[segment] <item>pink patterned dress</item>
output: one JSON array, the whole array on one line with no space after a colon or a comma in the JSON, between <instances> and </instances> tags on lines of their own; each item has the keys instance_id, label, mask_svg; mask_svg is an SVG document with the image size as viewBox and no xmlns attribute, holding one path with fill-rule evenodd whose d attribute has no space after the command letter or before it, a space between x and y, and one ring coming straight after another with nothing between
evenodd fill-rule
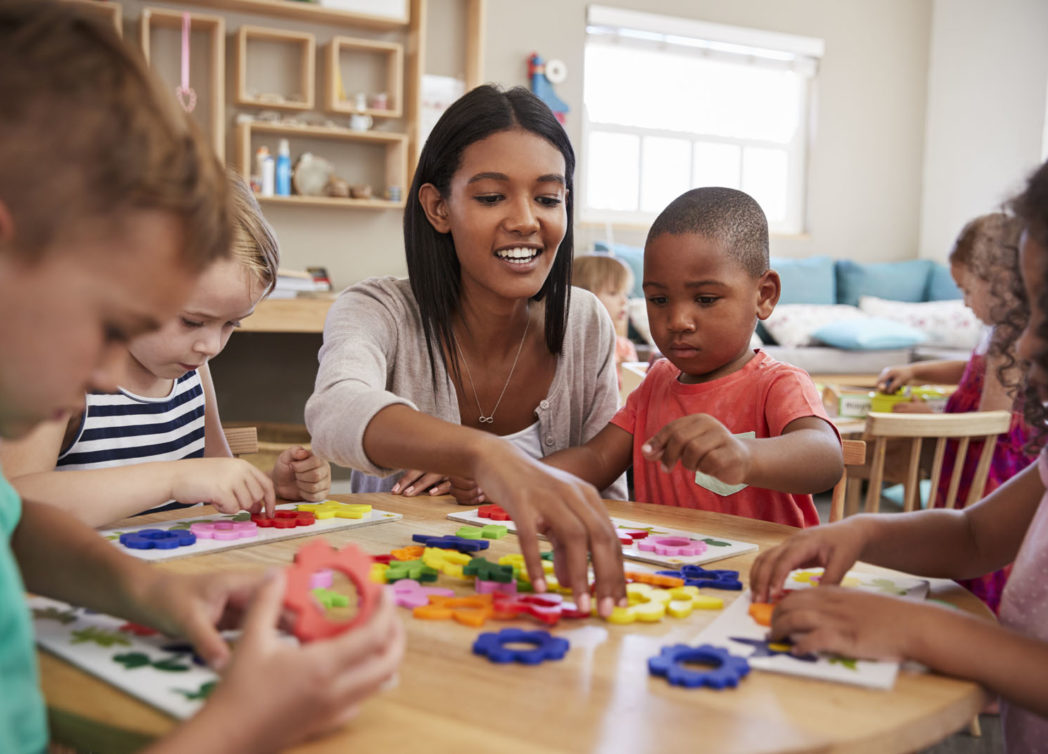
<instances>
[{"instance_id":1,"label":"pink patterned dress","mask_svg":"<svg viewBox=\"0 0 1048 754\"><path fill-rule=\"evenodd\" d=\"M1037 453L1029 454L1023 449L1030 434L1021 411L1013 411L1011 424L1008 432L999 436L992 458L984 494L988 494L1022 470L1035 460ZM985 379L986 359L984 354L973 352L962 376L957 389L949 398L945 408L946 413L978 412ZM982 600L996 613L1012 566L1007 566L1001 570L973 579L959 582ZM972 442L969 446L958 487L957 500L962 502L966 500L982 449L983 442ZM938 488L934 500L935 507L943 507L945 502L957 452L957 441L948 441Z\"/></svg>"},{"instance_id":2,"label":"pink patterned dress","mask_svg":"<svg viewBox=\"0 0 1048 754\"><path fill-rule=\"evenodd\" d=\"M1011 577L1004 591L1000 607L1000 621L1002 625L1043 641L1048 641L1048 574L1048 493L1042 499L1027 531L1012 570ZM1006 751L1027 754L1048 753L1048 719L1033 712L1002 701L1001 712ZM1048 487L1048 451L1044 451L1038 460L1041 483Z\"/></svg>"}]
</instances>

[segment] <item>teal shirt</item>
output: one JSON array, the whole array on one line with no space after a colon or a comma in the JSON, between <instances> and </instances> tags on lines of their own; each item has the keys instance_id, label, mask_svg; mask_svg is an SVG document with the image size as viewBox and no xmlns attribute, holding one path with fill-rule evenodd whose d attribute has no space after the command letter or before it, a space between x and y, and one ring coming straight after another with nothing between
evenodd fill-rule
<instances>
[{"instance_id":1,"label":"teal shirt","mask_svg":"<svg viewBox=\"0 0 1048 754\"><path fill-rule=\"evenodd\" d=\"M39 683L31 621L26 602L24 585L10 545L11 537L21 517L22 507L20 497L0 473L0 613L0 752L15 754L38 753L46 749L48 737L45 706Z\"/></svg>"}]
</instances>

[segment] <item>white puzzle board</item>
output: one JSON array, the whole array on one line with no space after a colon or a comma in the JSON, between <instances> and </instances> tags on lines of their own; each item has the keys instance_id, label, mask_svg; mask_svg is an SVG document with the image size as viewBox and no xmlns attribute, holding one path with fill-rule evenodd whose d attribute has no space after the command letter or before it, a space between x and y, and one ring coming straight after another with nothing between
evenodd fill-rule
<instances>
[{"instance_id":1,"label":"white puzzle board","mask_svg":"<svg viewBox=\"0 0 1048 754\"><path fill-rule=\"evenodd\" d=\"M611 516L611 520L617 528L628 530L647 530L650 536L680 537L701 540L708 544L705 553L694 556L666 556L639 549L637 543L622 546L624 557L676 569L685 564L701 565L759 549L756 544L706 535L701 533L653 526ZM479 516L476 507L468 510L448 514L448 519L481 527L491 524L505 525L512 532L516 533L516 524L510 520L497 521Z\"/></svg>"},{"instance_id":2,"label":"white puzzle board","mask_svg":"<svg viewBox=\"0 0 1048 754\"><path fill-rule=\"evenodd\" d=\"M360 519L334 518L318 519L310 526L279 529L270 527L258 527L256 536L231 540L217 540L198 537L195 544L166 550L153 549L141 550L126 547L119 542L119 535L146 529L188 529L191 523L249 520L249 516L244 512L237 514L219 514L160 522L135 526L102 530L98 532L123 552L145 560L156 561L201 554L273 541L315 535L348 528L369 526L398 520L402 518L402 514L373 509ZM279 504L276 510L294 510L298 503Z\"/></svg>"},{"instance_id":3,"label":"white puzzle board","mask_svg":"<svg viewBox=\"0 0 1048 754\"><path fill-rule=\"evenodd\" d=\"M709 644L729 650L734 655L746 657L752 668L762 670L887 690L893 687L899 667L899 662L859 660L827 654L815 655L800 659L782 651L783 645L765 642L768 628L757 623L748 612L753 597L747 589L689 644ZM841 583L853 588L921 600L928 596L929 582L915 577L874 574L851 571ZM803 589L815 586L822 569L807 569L791 573L785 584L786 589Z\"/></svg>"},{"instance_id":4,"label":"white puzzle board","mask_svg":"<svg viewBox=\"0 0 1048 754\"><path fill-rule=\"evenodd\" d=\"M27 600L32 613L36 642L41 648L162 711L180 719L188 718L202 706L218 677L214 671L193 661L193 655L186 642L159 635L141 636L120 627L127 625L126 621L42 597L31 597Z\"/></svg>"}]
</instances>

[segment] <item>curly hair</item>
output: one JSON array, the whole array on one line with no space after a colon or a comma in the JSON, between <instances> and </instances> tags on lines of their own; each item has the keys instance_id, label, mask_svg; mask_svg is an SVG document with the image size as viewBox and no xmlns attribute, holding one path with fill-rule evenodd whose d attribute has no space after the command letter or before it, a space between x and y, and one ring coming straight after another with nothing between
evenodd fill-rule
<instances>
[{"instance_id":1,"label":"curly hair","mask_svg":"<svg viewBox=\"0 0 1048 754\"><path fill-rule=\"evenodd\" d=\"M1028 239L1037 243L1043 251L1048 248L1048 162L1045 162L1029 177L1024 191L1010 201L1009 207L1022 222ZM1037 390L1037 386L1028 383L1025 389L1024 416L1033 433L1028 444L1028 450L1040 449L1048 435L1048 411ZM1040 280L1029 288L1038 291L1036 305L1043 312L1048 312L1048 280ZM1043 320L1037 335L1041 343L1048 343L1048 320ZM1048 365L1048 348L1044 348L1033 357L1042 365Z\"/></svg>"}]
</instances>

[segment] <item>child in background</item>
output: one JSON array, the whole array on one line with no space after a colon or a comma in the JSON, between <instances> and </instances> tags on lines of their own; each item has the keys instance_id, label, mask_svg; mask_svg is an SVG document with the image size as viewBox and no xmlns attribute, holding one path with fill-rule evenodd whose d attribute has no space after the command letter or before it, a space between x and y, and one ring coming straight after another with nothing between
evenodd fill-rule
<instances>
[{"instance_id":1,"label":"child in background","mask_svg":"<svg viewBox=\"0 0 1048 754\"><path fill-rule=\"evenodd\" d=\"M81 405L85 389L115 390L125 368L126 339L156 327L177 312L205 266L229 253L232 231L227 189L222 169L168 92L107 24L79 15L76 5L45 0L4 0L0 10L0 232L0 435L17 438L40 421ZM38 753L47 749L47 714L40 690L25 590L112 614L191 640L202 657L219 669L223 678L199 713L149 748L149 752L251 752L280 750L342 724L396 670L403 648L402 628L387 598L368 624L335 638L298 647L276 633L284 589L283 574L219 572L191 576L156 567L118 551L89 528L50 505L21 499L0 475L0 750L6 754ZM245 629L233 653L216 628L238 621Z\"/></svg>"},{"instance_id":2,"label":"child in background","mask_svg":"<svg viewBox=\"0 0 1048 754\"><path fill-rule=\"evenodd\" d=\"M958 384L957 390L949 397L944 411L948 413L999 410L1012 411L1010 431L998 437L994 450L984 493L988 494L1032 463L1036 456L1027 446L1031 432L1023 417L1022 400L1015 394L1022 375L1015 354L1015 344L1030 313L1019 270L1018 245L1021 228L1019 219L1003 213L991 213L972 220L962 230L949 257L951 274L964 295L965 303L988 328L986 335L967 361L933 361L886 368L879 376L878 389L890 393L907 384ZM1010 569L1006 568L961 582L996 612ZM932 504L941 508L945 503L956 457L957 441L947 442L939 484ZM967 453L957 492L958 501L966 499L981 454L982 442L974 442ZM906 412L930 412L930 407L920 399L896 404L892 410Z\"/></svg>"},{"instance_id":3,"label":"child in background","mask_svg":"<svg viewBox=\"0 0 1048 754\"><path fill-rule=\"evenodd\" d=\"M635 362L638 358L636 348L627 336L628 322L628 295L633 286L633 276L629 267L619 259L606 254L584 254L575 256L573 263L572 284L594 293L608 311L612 319L616 334L615 360L621 387L621 366L623 362Z\"/></svg>"},{"instance_id":4,"label":"child in background","mask_svg":"<svg viewBox=\"0 0 1048 754\"><path fill-rule=\"evenodd\" d=\"M244 180L230 173L234 228L233 257L215 262L204 272L183 311L156 331L131 340L125 348L126 379L116 393L87 393L86 403L67 420L43 424L23 441L6 444L0 453L6 474L21 496L58 505L91 526L98 526L147 510L163 510L200 502L210 503L223 512L273 510L274 496L294 500L324 500L330 489L330 465L301 446L288 448L280 454L269 477L245 460L233 458L224 436L207 361L221 352L233 331L274 286L279 258L276 240Z\"/></svg>"},{"instance_id":5,"label":"child in background","mask_svg":"<svg viewBox=\"0 0 1048 754\"><path fill-rule=\"evenodd\" d=\"M798 535L759 556L750 574L755 601L778 599L788 572L797 567L826 566L818 588L793 592L780 600L772 616L771 639L791 638L796 652L827 651L853 657L914 660L944 674L973 680L1000 695L1005 748L1014 753L1043 751L1048 735L1048 581L1043 577L1048 568L1048 453L1043 449L1036 465L1028 467L977 504L962 510L925 510L903 515L860 515ZM1048 398L1048 162L1036 171L1012 207L1025 225L1020 248L1021 271L1031 315L1017 344L1018 355L1026 364L1027 385L1038 399L1025 402L1027 421L1042 442L1046 429L1044 403ZM937 605L834 587L857 560L930 577L967 578L1015 562L1001 601L1000 624Z\"/></svg>"},{"instance_id":6,"label":"child in background","mask_svg":"<svg viewBox=\"0 0 1048 754\"><path fill-rule=\"evenodd\" d=\"M656 218L645 243L643 283L652 335L665 360L657 361L608 426L587 443L545 459L601 488L633 462L636 500L640 501L723 512L797 526L811 526L820 522L810 494L831 488L843 472L840 440L807 373L748 347L756 320L769 317L780 294L779 276L768 267L768 232L765 214L753 199L739 190L701 187L679 196Z\"/></svg>"}]
</instances>

